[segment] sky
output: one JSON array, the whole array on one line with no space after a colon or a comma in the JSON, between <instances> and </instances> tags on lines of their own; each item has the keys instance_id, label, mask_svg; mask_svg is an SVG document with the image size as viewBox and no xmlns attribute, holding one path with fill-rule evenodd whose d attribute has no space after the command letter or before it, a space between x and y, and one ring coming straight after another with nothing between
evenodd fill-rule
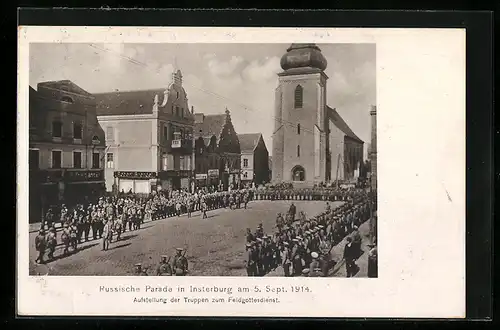
<instances>
[{"instance_id":1,"label":"sky","mask_svg":"<svg viewBox=\"0 0 500 330\"><path fill-rule=\"evenodd\" d=\"M34 89L39 82L68 79L90 93L166 88L171 81L171 73L175 67L181 70L183 77L183 85L187 93L189 106L193 106L196 113L214 114L223 113L227 107L231 112L231 117L237 133L262 133L268 150L272 155L272 141L275 91L278 81L277 73L281 72L280 59L290 44L175 44L171 43L143 44L111 44L51 43L51 44L30 44L30 84ZM375 44L318 44L328 63L325 73L329 78L327 82L327 104L338 111L354 132L366 143L370 143L370 106L376 104L376 59Z\"/></svg>"}]
</instances>

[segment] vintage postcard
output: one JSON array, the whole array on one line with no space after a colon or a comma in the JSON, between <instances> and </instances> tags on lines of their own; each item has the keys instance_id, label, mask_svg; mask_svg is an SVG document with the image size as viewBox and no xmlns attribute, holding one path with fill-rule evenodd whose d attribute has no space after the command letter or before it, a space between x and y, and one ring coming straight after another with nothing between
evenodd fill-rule
<instances>
[{"instance_id":1,"label":"vintage postcard","mask_svg":"<svg viewBox=\"0 0 500 330\"><path fill-rule=\"evenodd\" d=\"M465 31L457 29L360 29L59 27L24 26L19 29L18 132L18 314L25 315L359 317L465 317Z\"/></svg>"}]
</instances>

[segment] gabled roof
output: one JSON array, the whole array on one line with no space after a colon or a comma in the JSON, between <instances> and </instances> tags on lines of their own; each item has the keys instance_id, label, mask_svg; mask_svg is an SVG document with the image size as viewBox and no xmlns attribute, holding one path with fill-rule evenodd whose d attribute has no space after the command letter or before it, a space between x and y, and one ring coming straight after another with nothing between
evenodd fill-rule
<instances>
[{"instance_id":1,"label":"gabled roof","mask_svg":"<svg viewBox=\"0 0 500 330\"><path fill-rule=\"evenodd\" d=\"M251 133L247 134L238 134L238 138L240 145L241 153L250 153L254 151L257 146L262 135L261 133Z\"/></svg>"},{"instance_id":2,"label":"gabled roof","mask_svg":"<svg viewBox=\"0 0 500 330\"><path fill-rule=\"evenodd\" d=\"M144 114L151 114L153 109L155 95L158 95L160 100L162 99L165 89L153 89L149 90L129 91L119 91L107 93L102 93L94 94L97 106L97 116L123 115Z\"/></svg>"},{"instance_id":3,"label":"gabled roof","mask_svg":"<svg viewBox=\"0 0 500 330\"><path fill-rule=\"evenodd\" d=\"M364 143L349 127L347 124L338 113L335 108L334 110L328 106L327 107L327 112L329 117L337 128L338 128L347 136L362 143Z\"/></svg>"},{"instance_id":4,"label":"gabled roof","mask_svg":"<svg viewBox=\"0 0 500 330\"><path fill-rule=\"evenodd\" d=\"M37 89L44 88L54 89L58 90L62 90L73 93L89 97L93 95L88 92L71 81L69 80L60 80L58 81L49 81L38 83L37 88Z\"/></svg>"},{"instance_id":5,"label":"gabled roof","mask_svg":"<svg viewBox=\"0 0 500 330\"><path fill-rule=\"evenodd\" d=\"M221 133L226 121L226 114L217 114L215 115L207 115L203 116L203 121L195 121L194 134L197 137L210 137L214 135L219 139Z\"/></svg>"}]
</instances>

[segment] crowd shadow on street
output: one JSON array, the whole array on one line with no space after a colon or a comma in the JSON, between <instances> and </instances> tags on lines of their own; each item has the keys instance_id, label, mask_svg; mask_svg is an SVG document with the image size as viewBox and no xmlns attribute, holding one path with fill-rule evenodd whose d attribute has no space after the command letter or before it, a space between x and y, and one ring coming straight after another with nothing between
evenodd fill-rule
<instances>
[{"instance_id":1,"label":"crowd shadow on street","mask_svg":"<svg viewBox=\"0 0 500 330\"><path fill-rule=\"evenodd\" d=\"M108 251L117 249L129 246L132 244L130 243L123 243L125 244L111 245L110 246L107 250ZM115 244L119 242L121 242L121 240L119 241L115 241Z\"/></svg>"},{"instance_id":2,"label":"crowd shadow on street","mask_svg":"<svg viewBox=\"0 0 500 330\"><path fill-rule=\"evenodd\" d=\"M91 248L95 246L99 245L99 243L93 243L80 247L79 247L75 250L71 250L70 249L68 253L63 253L63 246L59 247L60 248L56 250L60 252L52 258L50 259L46 259L44 263L44 264L48 264L61 259L65 258L83 251Z\"/></svg>"},{"instance_id":3,"label":"crowd shadow on street","mask_svg":"<svg viewBox=\"0 0 500 330\"><path fill-rule=\"evenodd\" d=\"M120 242L127 241L138 236L138 234L130 234L132 235L127 235L120 238L120 240L116 240L113 242Z\"/></svg>"}]
</instances>

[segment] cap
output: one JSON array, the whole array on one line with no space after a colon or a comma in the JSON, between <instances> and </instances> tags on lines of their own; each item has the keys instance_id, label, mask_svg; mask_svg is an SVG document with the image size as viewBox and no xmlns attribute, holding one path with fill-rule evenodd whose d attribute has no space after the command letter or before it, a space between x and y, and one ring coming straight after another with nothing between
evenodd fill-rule
<instances>
[{"instance_id":1,"label":"cap","mask_svg":"<svg viewBox=\"0 0 500 330\"><path fill-rule=\"evenodd\" d=\"M250 247L253 245L250 243L246 243L246 247Z\"/></svg>"},{"instance_id":2,"label":"cap","mask_svg":"<svg viewBox=\"0 0 500 330\"><path fill-rule=\"evenodd\" d=\"M316 252L312 252L311 255L311 257L315 259L319 257L318 253Z\"/></svg>"},{"instance_id":3,"label":"cap","mask_svg":"<svg viewBox=\"0 0 500 330\"><path fill-rule=\"evenodd\" d=\"M293 238L292 241L294 242L298 242L298 239L297 238Z\"/></svg>"},{"instance_id":4,"label":"cap","mask_svg":"<svg viewBox=\"0 0 500 330\"><path fill-rule=\"evenodd\" d=\"M140 263L136 263L135 266L138 267L142 266L142 264Z\"/></svg>"},{"instance_id":5,"label":"cap","mask_svg":"<svg viewBox=\"0 0 500 330\"><path fill-rule=\"evenodd\" d=\"M323 229L325 227L322 225L318 225L318 228Z\"/></svg>"},{"instance_id":6,"label":"cap","mask_svg":"<svg viewBox=\"0 0 500 330\"><path fill-rule=\"evenodd\" d=\"M183 251L183 249L181 248L176 248L176 251Z\"/></svg>"},{"instance_id":7,"label":"cap","mask_svg":"<svg viewBox=\"0 0 500 330\"><path fill-rule=\"evenodd\" d=\"M287 246L288 244L289 246L289 243L285 241L285 242L282 243Z\"/></svg>"},{"instance_id":8,"label":"cap","mask_svg":"<svg viewBox=\"0 0 500 330\"><path fill-rule=\"evenodd\" d=\"M166 255L162 255L161 258L168 258L168 256Z\"/></svg>"},{"instance_id":9,"label":"cap","mask_svg":"<svg viewBox=\"0 0 500 330\"><path fill-rule=\"evenodd\" d=\"M262 242L262 239L261 238L257 238L258 243L259 242Z\"/></svg>"},{"instance_id":10,"label":"cap","mask_svg":"<svg viewBox=\"0 0 500 330\"><path fill-rule=\"evenodd\" d=\"M309 274L309 270L310 269L307 268L303 269L302 274Z\"/></svg>"}]
</instances>

